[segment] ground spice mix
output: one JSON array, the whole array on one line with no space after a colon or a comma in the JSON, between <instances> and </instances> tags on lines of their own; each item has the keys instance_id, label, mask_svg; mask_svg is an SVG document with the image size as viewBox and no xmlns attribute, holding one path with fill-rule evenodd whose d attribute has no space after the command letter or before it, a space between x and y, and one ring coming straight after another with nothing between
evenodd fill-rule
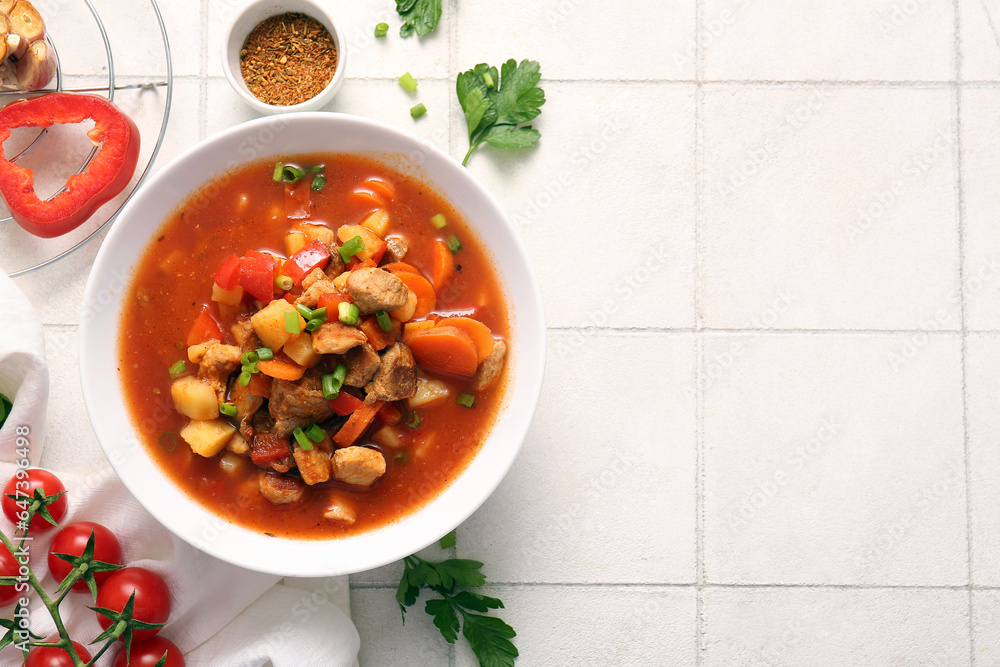
<instances>
[{"instance_id":1,"label":"ground spice mix","mask_svg":"<svg viewBox=\"0 0 1000 667\"><path fill-rule=\"evenodd\" d=\"M271 17L258 24L248 36L240 53L241 73L251 93L265 103L278 106L287 106L304 102L314 97L323 90L332 78L338 63L338 54L331 35L324 25L312 17L299 13L286 13Z\"/></svg>"}]
</instances>

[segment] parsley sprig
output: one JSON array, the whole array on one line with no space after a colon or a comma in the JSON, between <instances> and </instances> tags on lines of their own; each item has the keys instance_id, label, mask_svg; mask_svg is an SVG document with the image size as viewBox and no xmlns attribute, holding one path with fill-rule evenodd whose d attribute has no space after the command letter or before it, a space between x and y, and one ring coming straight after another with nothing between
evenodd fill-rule
<instances>
[{"instance_id":1,"label":"parsley sprig","mask_svg":"<svg viewBox=\"0 0 1000 667\"><path fill-rule=\"evenodd\" d=\"M460 631L467 640L482 667L512 667L519 651L510 640L516 636L514 629L498 617L486 615L491 610L505 607L501 600L467 590L455 590L459 588L478 588L484 585L487 577L480 571L484 563L465 559L450 559L439 562L428 561L415 555L404 558L404 571L396 596L404 621L406 609L415 603L423 587L427 588L441 597L427 600L425 609L448 643L455 643Z\"/></svg>"},{"instance_id":2,"label":"parsley sprig","mask_svg":"<svg viewBox=\"0 0 1000 667\"><path fill-rule=\"evenodd\" d=\"M482 63L458 76L456 86L457 95L465 116L469 133L470 147L463 161L463 166L467 163L474 150L484 143L500 148L527 148L536 144L541 135L535 128L524 124L538 116L545 101L544 90L537 85L541 79L540 66L537 61L523 60L519 63L512 58L502 65L499 75L496 67Z\"/></svg>"},{"instance_id":3,"label":"parsley sprig","mask_svg":"<svg viewBox=\"0 0 1000 667\"><path fill-rule=\"evenodd\" d=\"M442 0L396 0L397 13L405 21L400 28L400 37L407 37L415 33L421 38L430 34L437 26L442 14Z\"/></svg>"}]
</instances>

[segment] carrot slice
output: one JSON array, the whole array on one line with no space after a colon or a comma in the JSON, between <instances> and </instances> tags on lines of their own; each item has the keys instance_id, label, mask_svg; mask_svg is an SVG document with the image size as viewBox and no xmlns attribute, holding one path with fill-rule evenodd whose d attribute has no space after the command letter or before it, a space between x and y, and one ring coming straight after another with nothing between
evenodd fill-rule
<instances>
[{"instance_id":1,"label":"carrot slice","mask_svg":"<svg viewBox=\"0 0 1000 667\"><path fill-rule=\"evenodd\" d=\"M408 319L419 319L427 316L436 306L436 295L433 286L421 274L402 272L395 275L416 295L418 301L413 315Z\"/></svg>"},{"instance_id":2,"label":"carrot slice","mask_svg":"<svg viewBox=\"0 0 1000 667\"><path fill-rule=\"evenodd\" d=\"M478 355L479 364L491 355L496 341L493 337L491 330L484 324L474 319L467 317L449 317L438 320L437 326L453 326L466 332L473 340L476 346Z\"/></svg>"},{"instance_id":3,"label":"carrot slice","mask_svg":"<svg viewBox=\"0 0 1000 667\"><path fill-rule=\"evenodd\" d=\"M402 262L393 262L385 265L381 268L394 274L397 274L402 272L415 274L419 275L420 273L416 268L409 264Z\"/></svg>"},{"instance_id":4,"label":"carrot slice","mask_svg":"<svg viewBox=\"0 0 1000 667\"><path fill-rule=\"evenodd\" d=\"M417 363L430 370L453 374L466 377L473 377L479 364L477 347L471 336L463 330L453 326L438 326L430 329L421 329L404 335L404 343L409 346Z\"/></svg>"},{"instance_id":5,"label":"carrot slice","mask_svg":"<svg viewBox=\"0 0 1000 667\"><path fill-rule=\"evenodd\" d=\"M287 356L284 352L278 352L273 359L265 361L259 361L257 365L260 372L273 378L290 381L294 381L299 379L303 376L306 369Z\"/></svg>"},{"instance_id":6,"label":"carrot slice","mask_svg":"<svg viewBox=\"0 0 1000 667\"><path fill-rule=\"evenodd\" d=\"M221 328L211 315L207 306L205 306L194 323L187 337L187 346L197 345L212 340L222 341L223 339Z\"/></svg>"},{"instance_id":7,"label":"carrot slice","mask_svg":"<svg viewBox=\"0 0 1000 667\"><path fill-rule=\"evenodd\" d=\"M433 260L431 272L431 281L436 291L440 291L453 274L455 269L454 257L444 241L439 239L434 243L433 252Z\"/></svg>"},{"instance_id":8,"label":"carrot slice","mask_svg":"<svg viewBox=\"0 0 1000 667\"><path fill-rule=\"evenodd\" d=\"M395 340L390 332L383 331L380 327L375 316L369 316L361 320L358 326L366 335L369 343L377 352L393 344Z\"/></svg>"},{"instance_id":9,"label":"carrot slice","mask_svg":"<svg viewBox=\"0 0 1000 667\"><path fill-rule=\"evenodd\" d=\"M247 389L251 395L270 399L271 395L272 381L272 377L261 373L252 374Z\"/></svg>"},{"instance_id":10,"label":"carrot slice","mask_svg":"<svg viewBox=\"0 0 1000 667\"><path fill-rule=\"evenodd\" d=\"M392 184L382 178L373 176L365 180L364 184L368 189L377 194L382 196L390 202L394 200L396 196L395 189Z\"/></svg>"},{"instance_id":11,"label":"carrot slice","mask_svg":"<svg viewBox=\"0 0 1000 667\"><path fill-rule=\"evenodd\" d=\"M348 420L332 438L333 442L339 447L348 447L354 443L371 423L383 405L384 401L377 401L370 405L365 404L352 413Z\"/></svg>"},{"instance_id":12,"label":"carrot slice","mask_svg":"<svg viewBox=\"0 0 1000 667\"><path fill-rule=\"evenodd\" d=\"M382 196L373 190L362 188L357 188L351 194L351 196L360 201L369 204L373 204L379 208L383 208L386 206L386 202Z\"/></svg>"}]
</instances>

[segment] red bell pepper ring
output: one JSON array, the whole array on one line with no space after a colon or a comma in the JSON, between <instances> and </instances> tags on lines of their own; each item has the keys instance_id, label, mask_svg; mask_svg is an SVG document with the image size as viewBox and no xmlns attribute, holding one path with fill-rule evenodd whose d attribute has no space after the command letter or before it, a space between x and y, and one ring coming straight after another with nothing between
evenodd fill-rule
<instances>
[{"instance_id":1,"label":"red bell pepper ring","mask_svg":"<svg viewBox=\"0 0 1000 667\"><path fill-rule=\"evenodd\" d=\"M40 237L49 238L65 234L85 222L98 208L121 192L129 183L136 169L140 146L139 132L134 122L109 101L98 96L67 93L52 93L13 102L0 109L0 191L7 203L14 220L27 231ZM3 158L3 143L10 137L12 129L23 127L47 128L55 124L79 123L89 119L96 124L87 135L100 147L85 171L70 177L61 192L47 201L41 200L34 191L34 173Z\"/></svg>"},{"instance_id":2,"label":"red bell pepper ring","mask_svg":"<svg viewBox=\"0 0 1000 667\"><path fill-rule=\"evenodd\" d=\"M319 241L313 240L289 258L284 264L283 273L291 278L295 286L301 286L303 278L317 268L324 269L331 257L331 253L326 245Z\"/></svg>"}]
</instances>

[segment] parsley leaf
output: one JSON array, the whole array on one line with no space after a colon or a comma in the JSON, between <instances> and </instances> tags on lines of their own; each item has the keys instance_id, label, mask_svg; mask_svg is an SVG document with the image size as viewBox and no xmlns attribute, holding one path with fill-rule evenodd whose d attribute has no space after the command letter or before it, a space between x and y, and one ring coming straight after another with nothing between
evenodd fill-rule
<instances>
[{"instance_id":1,"label":"parsley leaf","mask_svg":"<svg viewBox=\"0 0 1000 667\"><path fill-rule=\"evenodd\" d=\"M456 92L468 126L470 147L463 161L463 166L467 163L474 150L484 143L500 148L529 148L539 141L540 133L529 125L522 125L538 116L545 101L544 90L537 85L541 78L540 66L537 61L523 60L519 63L512 58L503 64L499 73L496 68L483 63L457 76Z\"/></svg>"},{"instance_id":2,"label":"parsley leaf","mask_svg":"<svg viewBox=\"0 0 1000 667\"><path fill-rule=\"evenodd\" d=\"M491 610L505 607L501 600L468 590L455 591L457 587L478 588L484 585L486 579L481 570L483 563L465 559L451 559L439 562L427 561L413 554L404 559L404 571L396 597L405 619L406 608L414 604L422 587L428 588L440 597L427 600L425 610L433 619L434 624L448 643L455 643L461 630L482 667L512 667L519 651L510 640L516 636L515 631L501 619L486 615Z\"/></svg>"},{"instance_id":3,"label":"parsley leaf","mask_svg":"<svg viewBox=\"0 0 1000 667\"><path fill-rule=\"evenodd\" d=\"M421 38L430 34L437 26L442 14L442 0L396 0L397 13L404 21L400 29L400 37L407 37L415 33Z\"/></svg>"}]
</instances>

